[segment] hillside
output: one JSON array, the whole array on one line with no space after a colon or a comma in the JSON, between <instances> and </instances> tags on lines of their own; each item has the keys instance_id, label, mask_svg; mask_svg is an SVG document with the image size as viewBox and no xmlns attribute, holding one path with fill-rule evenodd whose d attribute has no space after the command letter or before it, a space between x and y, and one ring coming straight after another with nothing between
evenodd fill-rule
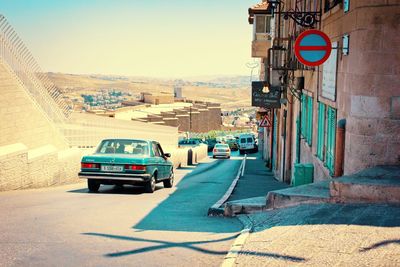
<instances>
[{"instance_id":1,"label":"hillside","mask_svg":"<svg viewBox=\"0 0 400 267\"><path fill-rule=\"evenodd\" d=\"M202 101L208 101L220 103L224 109L229 109L241 107L250 107L250 87L249 82L245 82L248 77L238 76L215 77L204 79L201 78L175 81L142 77L134 77L107 75L82 75L58 73L47 73L48 76L55 85L60 88L63 93L70 97L78 97L82 94L105 89L115 89L137 95L141 92L155 92L166 91L173 92L174 83L178 82L182 86L183 96L192 99Z\"/></svg>"}]
</instances>

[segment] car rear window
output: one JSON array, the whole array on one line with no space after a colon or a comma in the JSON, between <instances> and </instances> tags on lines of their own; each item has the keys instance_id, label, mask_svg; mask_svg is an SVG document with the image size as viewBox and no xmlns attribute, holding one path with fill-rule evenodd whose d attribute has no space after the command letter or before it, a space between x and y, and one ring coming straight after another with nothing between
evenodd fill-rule
<instances>
[{"instance_id":1,"label":"car rear window","mask_svg":"<svg viewBox=\"0 0 400 267\"><path fill-rule=\"evenodd\" d=\"M242 143L246 143L246 138L241 138L240 141Z\"/></svg>"},{"instance_id":2,"label":"car rear window","mask_svg":"<svg viewBox=\"0 0 400 267\"><path fill-rule=\"evenodd\" d=\"M249 143L253 142L253 139L251 138L247 138L247 142Z\"/></svg>"},{"instance_id":3,"label":"car rear window","mask_svg":"<svg viewBox=\"0 0 400 267\"><path fill-rule=\"evenodd\" d=\"M112 140L103 140L99 146L96 151L96 153L101 154L121 154L142 155L147 155L149 154L148 143L144 141L140 140L125 140L116 139Z\"/></svg>"},{"instance_id":4,"label":"car rear window","mask_svg":"<svg viewBox=\"0 0 400 267\"><path fill-rule=\"evenodd\" d=\"M214 147L219 148L227 148L230 147L226 144L218 144Z\"/></svg>"}]
</instances>

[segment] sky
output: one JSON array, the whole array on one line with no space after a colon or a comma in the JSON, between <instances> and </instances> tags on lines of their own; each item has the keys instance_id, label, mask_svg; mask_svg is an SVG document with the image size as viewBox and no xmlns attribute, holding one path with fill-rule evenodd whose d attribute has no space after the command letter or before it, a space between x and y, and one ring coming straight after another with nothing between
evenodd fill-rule
<instances>
[{"instance_id":1,"label":"sky","mask_svg":"<svg viewBox=\"0 0 400 267\"><path fill-rule=\"evenodd\" d=\"M8 20L28 47L44 71L84 74L105 74L139 76L181 78L193 76L218 75L250 75L250 69L246 67L246 63L254 61L251 57L251 42L252 26L247 23L247 9L261 0L250 0L113 0L0 0L0 11Z\"/></svg>"}]
</instances>

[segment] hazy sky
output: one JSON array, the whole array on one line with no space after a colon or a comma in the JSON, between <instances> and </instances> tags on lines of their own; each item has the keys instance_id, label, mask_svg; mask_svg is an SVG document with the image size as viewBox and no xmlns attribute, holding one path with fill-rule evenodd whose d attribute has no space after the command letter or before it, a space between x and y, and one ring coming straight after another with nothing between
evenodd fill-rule
<instances>
[{"instance_id":1,"label":"hazy sky","mask_svg":"<svg viewBox=\"0 0 400 267\"><path fill-rule=\"evenodd\" d=\"M187 76L233 74L250 75L250 70L244 65L251 60L251 36L252 28L247 21L247 8L261 0L107 0L0 0L0 11L9 21L34 55L43 70L56 72L118 74L125 75L139 75L159 77L183 77Z\"/></svg>"}]
</instances>

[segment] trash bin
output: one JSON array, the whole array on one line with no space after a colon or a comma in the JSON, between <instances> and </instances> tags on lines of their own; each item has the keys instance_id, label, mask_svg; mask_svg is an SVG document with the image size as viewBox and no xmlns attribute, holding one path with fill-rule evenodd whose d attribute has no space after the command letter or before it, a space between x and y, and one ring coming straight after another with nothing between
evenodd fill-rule
<instances>
[{"instance_id":1,"label":"trash bin","mask_svg":"<svg viewBox=\"0 0 400 267\"><path fill-rule=\"evenodd\" d=\"M293 186L297 186L312 183L313 181L314 167L312 163L302 163L298 164L294 164L294 175L291 181L291 185Z\"/></svg>"}]
</instances>

